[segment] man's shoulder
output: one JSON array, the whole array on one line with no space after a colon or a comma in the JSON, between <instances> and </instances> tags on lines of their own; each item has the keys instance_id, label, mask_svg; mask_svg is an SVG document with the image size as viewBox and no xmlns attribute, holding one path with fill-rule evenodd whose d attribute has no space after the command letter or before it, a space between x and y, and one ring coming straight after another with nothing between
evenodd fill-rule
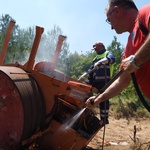
<instances>
[{"instance_id":1,"label":"man's shoulder","mask_svg":"<svg viewBox=\"0 0 150 150\"><path fill-rule=\"evenodd\" d=\"M150 12L150 4L149 4L142 6L139 10L139 14L142 15L143 14L147 14L147 12Z\"/></svg>"},{"instance_id":2,"label":"man's shoulder","mask_svg":"<svg viewBox=\"0 0 150 150\"><path fill-rule=\"evenodd\" d=\"M144 6L139 10L138 17L139 18L141 23L147 28L148 28L148 24L150 17L150 4L148 4Z\"/></svg>"},{"instance_id":3,"label":"man's shoulder","mask_svg":"<svg viewBox=\"0 0 150 150\"><path fill-rule=\"evenodd\" d=\"M148 9L150 8L150 4L147 4L143 6L139 9L141 10L145 9L143 10Z\"/></svg>"}]
</instances>

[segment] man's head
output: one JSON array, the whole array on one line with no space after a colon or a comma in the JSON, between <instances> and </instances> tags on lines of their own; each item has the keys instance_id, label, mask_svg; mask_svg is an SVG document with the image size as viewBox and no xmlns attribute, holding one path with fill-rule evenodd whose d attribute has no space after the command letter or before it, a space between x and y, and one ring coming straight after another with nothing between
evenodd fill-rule
<instances>
[{"instance_id":1,"label":"man's head","mask_svg":"<svg viewBox=\"0 0 150 150\"><path fill-rule=\"evenodd\" d=\"M97 42L93 45L92 51L93 50L95 50L98 54L101 50L105 49L105 47L103 43L99 41Z\"/></svg>"},{"instance_id":2,"label":"man's head","mask_svg":"<svg viewBox=\"0 0 150 150\"><path fill-rule=\"evenodd\" d=\"M112 6L119 6L125 9L126 8L127 9L132 8L137 9L137 8L133 0L109 0L108 4Z\"/></svg>"},{"instance_id":3,"label":"man's head","mask_svg":"<svg viewBox=\"0 0 150 150\"><path fill-rule=\"evenodd\" d=\"M109 0L109 2L105 10L106 10L106 17L107 15L106 23L107 21L110 25L111 23L111 28L116 30L117 33L120 34L124 32L125 32L129 31L136 18L138 11L138 10L134 2L132 1L134 0Z\"/></svg>"}]
</instances>

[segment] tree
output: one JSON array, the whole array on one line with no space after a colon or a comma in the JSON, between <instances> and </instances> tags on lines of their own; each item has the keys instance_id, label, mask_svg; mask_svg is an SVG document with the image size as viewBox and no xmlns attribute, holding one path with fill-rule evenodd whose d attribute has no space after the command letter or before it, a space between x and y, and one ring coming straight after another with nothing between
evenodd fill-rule
<instances>
[{"instance_id":1,"label":"tree","mask_svg":"<svg viewBox=\"0 0 150 150\"><path fill-rule=\"evenodd\" d=\"M79 54L76 52L72 53L71 53L68 58L69 62L69 75L74 78L77 78L82 74L87 71L87 70L90 66L92 61L95 56L95 54L91 52L87 52L86 54Z\"/></svg>"},{"instance_id":2,"label":"tree","mask_svg":"<svg viewBox=\"0 0 150 150\"><path fill-rule=\"evenodd\" d=\"M11 43L12 43L11 47L13 51L12 50L11 55L13 52L13 54L15 57L15 61L18 61L24 63L27 61L29 54L29 53L31 50L35 34L34 32L34 28L32 27L30 27L26 29L20 29L19 26L17 32L13 34L13 38L11 39Z\"/></svg>"},{"instance_id":3,"label":"tree","mask_svg":"<svg viewBox=\"0 0 150 150\"><path fill-rule=\"evenodd\" d=\"M120 64L122 59L123 51L124 49L122 45L121 47L121 43L117 41L117 37L115 35L114 38L111 43L108 47L108 49L107 47L108 51L110 51L115 55L116 59L116 61L114 65L115 66L114 69L114 73L117 73L119 69Z\"/></svg>"},{"instance_id":4,"label":"tree","mask_svg":"<svg viewBox=\"0 0 150 150\"><path fill-rule=\"evenodd\" d=\"M3 63L11 63L16 60L17 61L21 62L26 60L26 57L28 53L31 49L32 44L34 36L34 31L30 26L27 30L23 29L20 29L18 25L15 25L15 27L13 29L11 37L9 43L6 56L5 58L5 62ZM0 48L2 49L3 44L2 46L4 40L7 27L10 21L15 19L13 19L7 13L6 15L2 15L2 17L0 19L0 35L1 43Z\"/></svg>"}]
</instances>

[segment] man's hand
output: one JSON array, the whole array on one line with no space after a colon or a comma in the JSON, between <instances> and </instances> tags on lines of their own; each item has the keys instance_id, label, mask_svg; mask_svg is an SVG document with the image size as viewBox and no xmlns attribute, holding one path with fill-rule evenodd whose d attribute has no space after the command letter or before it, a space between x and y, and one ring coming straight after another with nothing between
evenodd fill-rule
<instances>
[{"instance_id":1,"label":"man's hand","mask_svg":"<svg viewBox=\"0 0 150 150\"><path fill-rule=\"evenodd\" d=\"M95 107L99 104L100 101L98 97L93 96L88 99L87 100L85 103L85 104L87 108L91 109Z\"/></svg>"},{"instance_id":2,"label":"man's hand","mask_svg":"<svg viewBox=\"0 0 150 150\"><path fill-rule=\"evenodd\" d=\"M130 56L122 61L121 66L122 67L124 71L126 71L130 73L134 72L140 68L140 67L137 66L137 67L132 64L131 59L133 56L132 54L131 56Z\"/></svg>"}]
</instances>

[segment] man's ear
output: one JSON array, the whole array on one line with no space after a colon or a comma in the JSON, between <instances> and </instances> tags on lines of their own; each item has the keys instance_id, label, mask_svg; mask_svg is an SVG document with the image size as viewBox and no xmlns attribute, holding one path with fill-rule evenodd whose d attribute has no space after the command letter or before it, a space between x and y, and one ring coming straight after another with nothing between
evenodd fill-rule
<instances>
[{"instance_id":1,"label":"man's ear","mask_svg":"<svg viewBox=\"0 0 150 150\"><path fill-rule=\"evenodd\" d=\"M120 15L122 10L121 9L119 6L114 6L114 14L116 15Z\"/></svg>"}]
</instances>

